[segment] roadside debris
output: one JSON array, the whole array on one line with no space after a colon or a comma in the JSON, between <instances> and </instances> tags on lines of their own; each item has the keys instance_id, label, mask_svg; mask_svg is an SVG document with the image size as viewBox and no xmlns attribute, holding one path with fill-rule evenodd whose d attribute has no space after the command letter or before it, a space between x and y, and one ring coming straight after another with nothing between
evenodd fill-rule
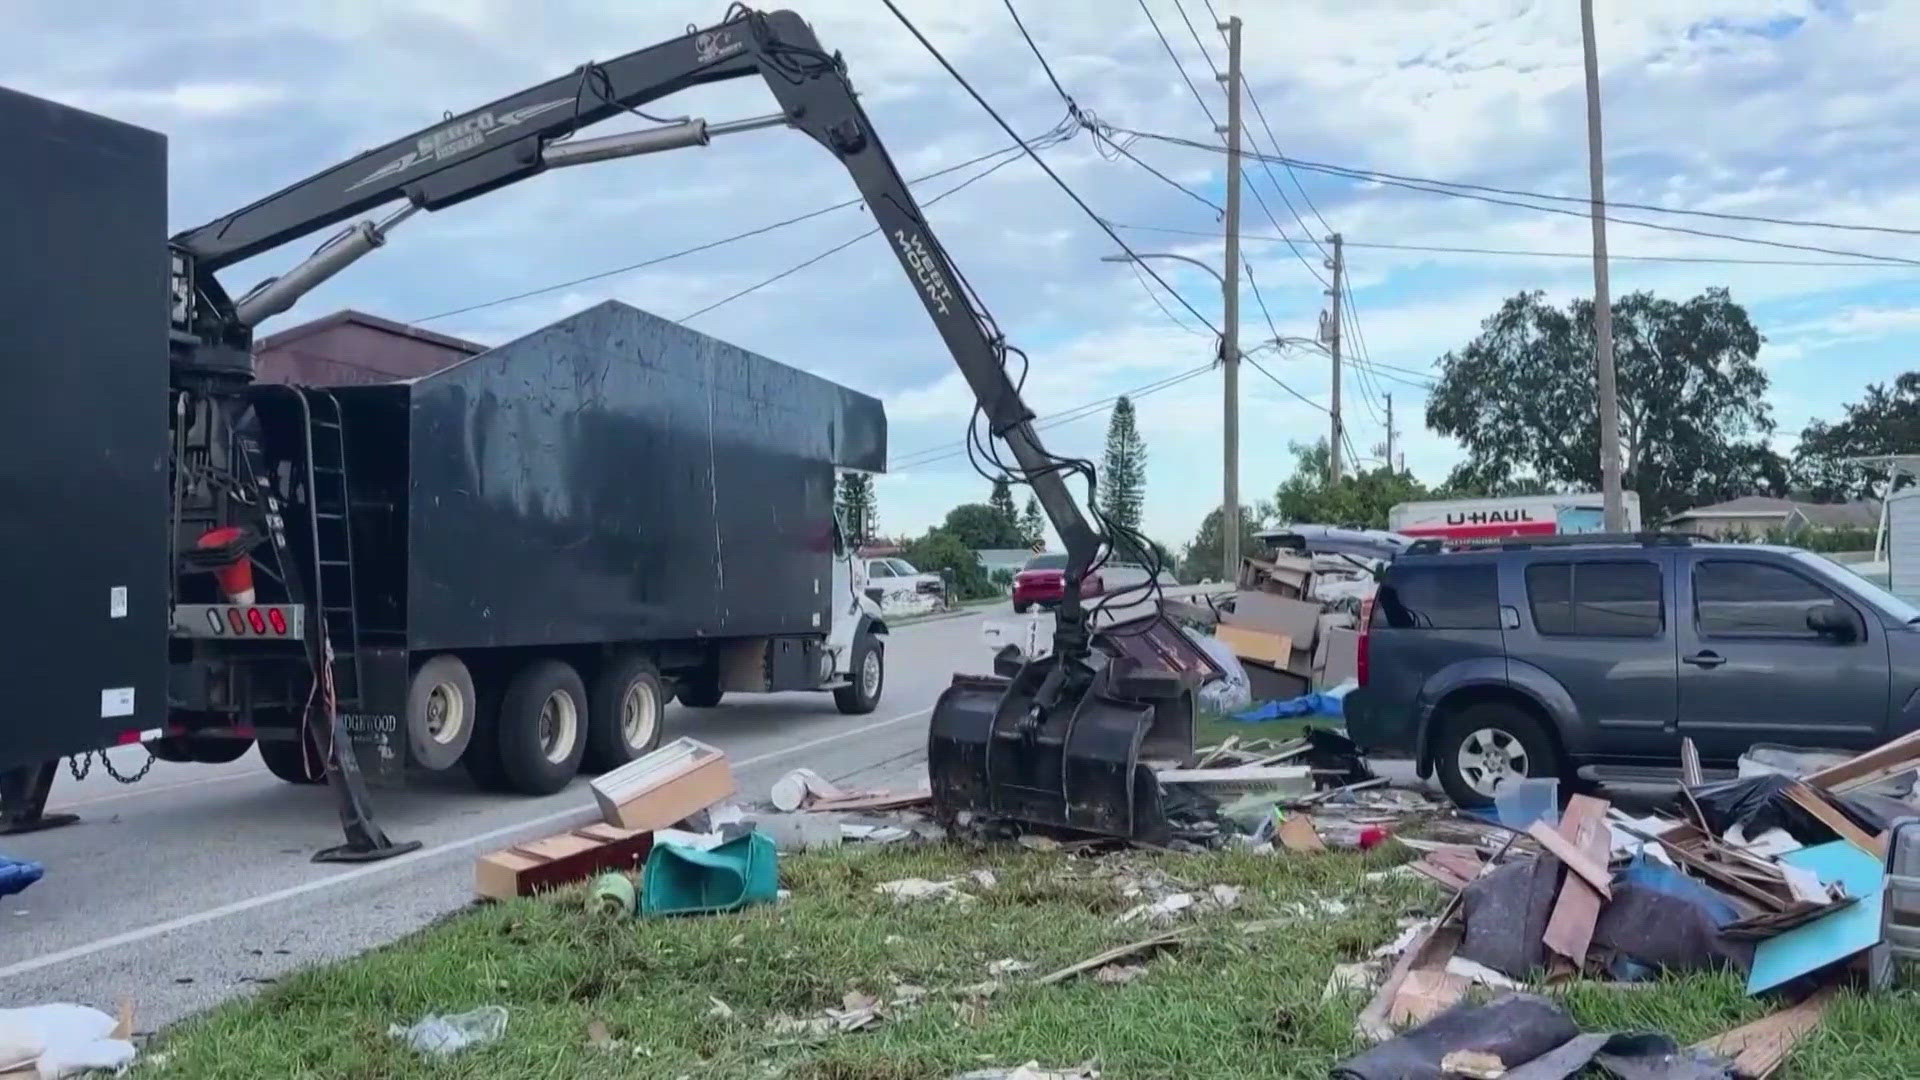
<instances>
[{"instance_id":1,"label":"roadside debris","mask_svg":"<svg viewBox=\"0 0 1920 1080\"><path fill-rule=\"evenodd\" d=\"M494 1042L504 1035L508 1022L508 1010L500 1006L485 1006L465 1013L444 1015L430 1015L410 1026L390 1025L389 1036L405 1040L414 1051L433 1058L444 1059L471 1047Z\"/></svg>"},{"instance_id":2,"label":"roadside debris","mask_svg":"<svg viewBox=\"0 0 1920 1080\"><path fill-rule=\"evenodd\" d=\"M633 830L667 829L732 796L737 790L728 759L720 749L684 736L621 767L593 778L589 783L605 823Z\"/></svg>"},{"instance_id":3,"label":"roadside debris","mask_svg":"<svg viewBox=\"0 0 1920 1080\"><path fill-rule=\"evenodd\" d=\"M1099 1080L1101 1073L1090 1064L1059 1070L1041 1068L1037 1060L1009 1069L996 1069L978 1070L956 1075L950 1080Z\"/></svg>"},{"instance_id":4,"label":"roadside debris","mask_svg":"<svg viewBox=\"0 0 1920 1080\"><path fill-rule=\"evenodd\" d=\"M0 1010L0 1075L56 1080L97 1070L123 1072L134 1062L137 1052L132 1042L133 1014L131 1002L122 1002L117 1017L87 1006L59 1003Z\"/></svg>"},{"instance_id":5,"label":"roadside debris","mask_svg":"<svg viewBox=\"0 0 1920 1080\"><path fill-rule=\"evenodd\" d=\"M1036 980L1039 985L1051 985L1090 971L1098 973L1121 960L1141 957L1164 948L1171 947L1182 941L1187 931L1183 929L1167 932L1135 942L1110 949L1089 958L1053 972Z\"/></svg>"},{"instance_id":6,"label":"roadside debris","mask_svg":"<svg viewBox=\"0 0 1920 1080\"><path fill-rule=\"evenodd\" d=\"M909 878L882 883L874 887L874 893L890 896L900 902L934 899L957 901L970 901L976 898L958 889L958 878L940 881L917 878Z\"/></svg>"},{"instance_id":7,"label":"roadside debris","mask_svg":"<svg viewBox=\"0 0 1920 1080\"><path fill-rule=\"evenodd\" d=\"M482 898L507 899L567 885L609 871L632 871L646 859L655 842L653 832L600 824L595 824L536 840L523 842L479 857L475 864L475 891Z\"/></svg>"},{"instance_id":8,"label":"roadside debris","mask_svg":"<svg viewBox=\"0 0 1920 1080\"><path fill-rule=\"evenodd\" d=\"M39 862L13 859L0 854L0 897L19 893L44 877L44 866Z\"/></svg>"}]
</instances>

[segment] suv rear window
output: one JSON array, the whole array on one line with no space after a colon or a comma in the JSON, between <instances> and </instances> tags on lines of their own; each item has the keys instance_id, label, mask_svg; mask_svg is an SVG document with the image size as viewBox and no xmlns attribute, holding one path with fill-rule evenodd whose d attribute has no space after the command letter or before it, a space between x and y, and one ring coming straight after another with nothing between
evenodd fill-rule
<instances>
[{"instance_id":1,"label":"suv rear window","mask_svg":"<svg viewBox=\"0 0 1920 1080\"><path fill-rule=\"evenodd\" d=\"M1474 565L1410 565L1402 563L1395 565L1379 589L1374 606L1374 625L1402 629L1453 629L1494 630L1500 628L1498 594L1495 567L1489 563Z\"/></svg>"},{"instance_id":2,"label":"suv rear window","mask_svg":"<svg viewBox=\"0 0 1920 1080\"><path fill-rule=\"evenodd\" d=\"M1067 557L1064 553L1054 553L1036 555L1028 560L1022 570L1064 570L1066 565Z\"/></svg>"},{"instance_id":3,"label":"suv rear window","mask_svg":"<svg viewBox=\"0 0 1920 1080\"><path fill-rule=\"evenodd\" d=\"M1537 633L1550 636L1620 637L1659 637L1664 627L1662 575L1656 563L1633 561L1595 561L1574 563L1536 563L1527 567L1525 575L1529 604Z\"/></svg>"}]
</instances>

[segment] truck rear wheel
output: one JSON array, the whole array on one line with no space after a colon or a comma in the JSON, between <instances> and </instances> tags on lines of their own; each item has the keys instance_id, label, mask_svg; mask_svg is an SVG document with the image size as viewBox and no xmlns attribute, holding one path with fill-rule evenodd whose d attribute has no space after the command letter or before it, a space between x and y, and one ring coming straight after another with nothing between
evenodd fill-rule
<instances>
[{"instance_id":1,"label":"truck rear wheel","mask_svg":"<svg viewBox=\"0 0 1920 1080\"><path fill-rule=\"evenodd\" d=\"M429 659L416 670L409 685L406 715L407 734L413 763L428 770L441 771L451 768L459 761L472 739L478 710L474 681L465 663L454 654L440 654Z\"/></svg>"},{"instance_id":2,"label":"truck rear wheel","mask_svg":"<svg viewBox=\"0 0 1920 1080\"><path fill-rule=\"evenodd\" d=\"M193 763L208 764L224 764L240 759L254 744L254 740L239 738L203 737L186 739L186 745L189 758Z\"/></svg>"},{"instance_id":3,"label":"truck rear wheel","mask_svg":"<svg viewBox=\"0 0 1920 1080\"><path fill-rule=\"evenodd\" d=\"M632 654L612 659L596 676L592 689L582 770L595 773L613 770L657 748L662 738L666 689L655 665L644 655Z\"/></svg>"},{"instance_id":4,"label":"truck rear wheel","mask_svg":"<svg viewBox=\"0 0 1920 1080\"><path fill-rule=\"evenodd\" d=\"M717 671L702 670L676 679L676 696L680 703L691 708L711 708L719 705L724 693L720 686Z\"/></svg>"},{"instance_id":5,"label":"truck rear wheel","mask_svg":"<svg viewBox=\"0 0 1920 1080\"><path fill-rule=\"evenodd\" d=\"M856 641L849 673L850 684L834 691L835 704L843 714L860 715L871 713L877 707L884 685L884 651L876 637L870 634L862 634Z\"/></svg>"},{"instance_id":6,"label":"truck rear wheel","mask_svg":"<svg viewBox=\"0 0 1920 1080\"><path fill-rule=\"evenodd\" d=\"M273 775L286 782L298 785L321 784L326 779L323 755L303 738L291 740L260 740L257 744L262 761Z\"/></svg>"},{"instance_id":7,"label":"truck rear wheel","mask_svg":"<svg viewBox=\"0 0 1920 1080\"><path fill-rule=\"evenodd\" d=\"M500 763L507 785L516 792L532 795L548 795L562 790L578 772L586 746L588 699L580 677L571 666L554 658L531 661L515 675L506 688L496 720Z\"/></svg>"}]
</instances>

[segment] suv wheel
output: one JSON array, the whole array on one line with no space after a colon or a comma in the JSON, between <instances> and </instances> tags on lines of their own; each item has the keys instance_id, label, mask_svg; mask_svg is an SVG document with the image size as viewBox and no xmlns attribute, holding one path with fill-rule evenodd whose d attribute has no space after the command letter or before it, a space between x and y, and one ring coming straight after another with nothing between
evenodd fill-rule
<instances>
[{"instance_id":1,"label":"suv wheel","mask_svg":"<svg viewBox=\"0 0 1920 1080\"><path fill-rule=\"evenodd\" d=\"M1551 738L1533 714L1505 702L1482 702L1456 712L1444 721L1435 750L1435 767L1442 787L1457 805L1468 808L1490 806L1501 783L1527 778L1559 776L1561 766Z\"/></svg>"}]
</instances>

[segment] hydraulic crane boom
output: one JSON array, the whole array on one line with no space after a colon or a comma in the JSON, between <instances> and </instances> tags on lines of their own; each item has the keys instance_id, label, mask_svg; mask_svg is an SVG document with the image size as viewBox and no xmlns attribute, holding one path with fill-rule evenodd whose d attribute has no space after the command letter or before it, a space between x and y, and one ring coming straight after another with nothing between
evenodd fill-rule
<instances>
[{"instance_id":1,"label":"hydraulic crane boom","mask_svg":"<svg viewBox=\"0 0 1920 1080\"><path fill-rule=\"evenodd\" d=\"M1088 715L1093 697L1122 700L1126 715L1105 721L1114 729L1100 754L1119 758L1116 821L1132 822L1141 794L1133 790L1134 760L1149 722L1139 715L1141 692L1113 688L1108 656L1094 648L1078 588L1107 539L1091 525L1068 488L1061 463L1040 444L1027 408L1004 366L1005 348L973 302L855 96L839 57L825 52L806 23L789 10L761 14L736 4L723 23L568 73L323 171L233 213L174 237L176 366L192 372L248 374L250 327L385 241L385 231L419 209L439 210L553 168L696 145L727 132L787 124L814 138L846 167L973 392L993 435L1004 441L1067 551L1067 593L1058 611L1052 655L1027 667L979 723L1001 731L1000 741L1048 742L1057 758L1102 726ZM584 127L694 86L755 75L763 76L781 111L773 115L722 125L691 118L597 140L573 138ZM333 237L302 265L233 302L212 275L220 269L380 207L404 201L399 211L379 224L364 220ZM1072 766L1055 761L1034 768L1057 775L1038 783L1059 806L1027 817L1086 825L1069 810ZM955 713L944 696L933 723L935 744L941 739L941 709ZM983 733L976 766L991 772ZM1003 777L981 782L983 792L1014 782ZM984 688L957 684L947 697Z\"/></svg>"}]
</instances>

